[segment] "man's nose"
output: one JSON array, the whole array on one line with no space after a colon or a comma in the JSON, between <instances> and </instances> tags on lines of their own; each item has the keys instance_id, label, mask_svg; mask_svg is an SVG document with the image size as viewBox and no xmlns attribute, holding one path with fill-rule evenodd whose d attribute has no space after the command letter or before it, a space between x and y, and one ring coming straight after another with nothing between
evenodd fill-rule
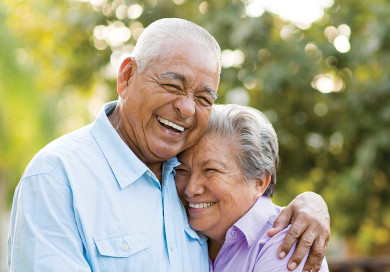
<instances>
[{"instance_id":1,"label":"man's nose","mask_svg":"<svg viewBox=\"0 0 390 272\"><path fill-rule=\"evenodd\" d=\"M205 191L205 189L201 182L196 178L193 178L191 177L185 189L184 194L188 197L193 197L198 195L202 195Z\"/></svg>"},{"instance_id":2,"label":"man's nose","mask_svg":"<svg viewBox=\"0 0 390 272\"><path fill-rule=\"evenodd\" d=\"M178 113L179 113L182 118L187 118L193 116L195 113L195 109L196 105L195 102L192 97L184 96L182 96L174 101L174 107Z\"/></svg>"}]
</instances>

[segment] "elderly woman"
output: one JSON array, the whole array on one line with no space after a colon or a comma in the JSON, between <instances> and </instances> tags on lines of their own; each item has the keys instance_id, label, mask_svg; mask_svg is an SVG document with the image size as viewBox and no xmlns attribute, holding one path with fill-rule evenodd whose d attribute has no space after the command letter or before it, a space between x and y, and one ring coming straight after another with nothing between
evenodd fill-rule
<instances>
[{"instance_id":1,"label":"elderly woman","mask_svg":"<svg viewBox=\"0 0 390 272\"><path fill-rule=\"evenodd\" d=\"M183 196L188 215L190 227L209 237L210 271L288 271L287 264L289 258L280 259L276 256L278 248L287 232L287 228L271 238L267 235L267 231L271 228L281 209L270 200L274 193L276 180L276 170L278 163L278 144L276 134L271 124L262 113L252 108L236 105L215 105L206 133L196 145L180 154L179 159L181 165L176 168L176 183L179 195ZM328 271L327 263L324 259L320 271ZM302 271L307 255L301 263L296 271ZM292 249L288 256L292 254Z\"/></svg>"}]
</instances>

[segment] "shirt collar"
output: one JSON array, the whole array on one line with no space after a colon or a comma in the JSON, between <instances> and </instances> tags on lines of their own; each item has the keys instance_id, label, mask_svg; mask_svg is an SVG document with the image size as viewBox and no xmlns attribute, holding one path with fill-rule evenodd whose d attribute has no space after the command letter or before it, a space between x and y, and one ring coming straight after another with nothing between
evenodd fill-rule
<instances>
[{"instance_id":1,"label":"shirt collar","mask_svg":"<svg viewBox=\"0 0 390 272\"><path fill-rule=\"evenodd\" d=\"M270 198L266 196L260 196L257 200L251 209L242 217L235 223L231 229L235 228L240 230L244 236L247 241L249 247L252 245L260 235L263 236L270 226L275 218L275 214L279 214L279 212L276 213L275 206L272 202Z\"/></svg>"},{"instance_id":2,"label":"shirt collar","mask_svg":"<svg viewBox=\"0 0 390 272\"><path fill-rule=\"evenodd\" d=\"M175 167L181 164L178 160L176 156L168 160L163 163L162 172L162 174L163 186L167 186L167 182L163 182L168 180L168 177L171 172L172 172L175 174L174 166Z\"/></svg>"},{"instance_id":3,"label":"shirt collar","mask_svg":"<svg viewBox=\"0 0 390 272\"><path fill-rule=\"evenodd\" d=\"M110 122L107 116L108 113L112 112L117 104L117 101L113 101L104 105L92 125L91 132L97 143L104 155L115 177L119 184L121 189L123 189L141 177L147 171L151 172L148 168L134 153L125 143L121 138Z\"/></svg>"},{"instance_id":4,"label":"shirt collar","mask_svg":"<svg viewBox=\"0 0 390 272\"><path fill-rule=\"evenodd\" d=\"M195 240L197 240L200 245L204 245L207 242L208 238L200 233L197 232L190 227L188 223L187 223L184 228L185 228L185 231L188 236Z\"/></svg>"},{"instance_id":5,"label":"shirt collar","mask_svg":"<svg viewBox=\"0 0 390 272\"><path fill-rule=\"evenodd\" d=\"M163 174L164 172L167 176L171 171L175 171L174 168L175 167L181 164L178 160L176 156L164 162L163 167Z\"/></svg>"}]
</instances>

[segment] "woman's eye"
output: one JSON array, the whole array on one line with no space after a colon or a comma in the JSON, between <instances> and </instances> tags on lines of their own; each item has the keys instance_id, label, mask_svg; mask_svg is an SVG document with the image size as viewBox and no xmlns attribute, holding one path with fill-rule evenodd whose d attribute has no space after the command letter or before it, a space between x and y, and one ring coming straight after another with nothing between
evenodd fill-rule
<instances>
[{"instance_id":1,"label":"woman's eye","mask_svg":"<svg viewBox=\"0 0 390 272\"><path fill-rule=\"evenodd\" d=\"M185 175L189 172L185 169L177 168L176 170L175 168L176 174L182 175Z\"/></svg>"}]
</instances>

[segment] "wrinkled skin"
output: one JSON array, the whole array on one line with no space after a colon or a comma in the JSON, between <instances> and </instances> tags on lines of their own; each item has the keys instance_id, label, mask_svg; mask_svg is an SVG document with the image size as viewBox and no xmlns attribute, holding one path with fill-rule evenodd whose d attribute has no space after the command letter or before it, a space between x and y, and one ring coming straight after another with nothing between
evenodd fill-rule
<instances>
[{"instance_id":1,"label":"wrinkled skin","mask_svg":"<svg viewBox=\"0 0 390 272\"><path fill-rule=\"evenodd\" d=\"M118 77L118 92L120 99L114 111L109 117L111 123L124 141L147 166L160 178L162 161L167 160L196 143L204 132L208 122L218 86L219 69L216 57L212 53L208 53L198 46L181 43L169 43L164 49L161 55L141 73L138 72L136 63L133 58L128 58L122 63ZM163 119L181 127L183 131L177 130L163 124L159 118Z\"/></svg>"}]
</instances>

